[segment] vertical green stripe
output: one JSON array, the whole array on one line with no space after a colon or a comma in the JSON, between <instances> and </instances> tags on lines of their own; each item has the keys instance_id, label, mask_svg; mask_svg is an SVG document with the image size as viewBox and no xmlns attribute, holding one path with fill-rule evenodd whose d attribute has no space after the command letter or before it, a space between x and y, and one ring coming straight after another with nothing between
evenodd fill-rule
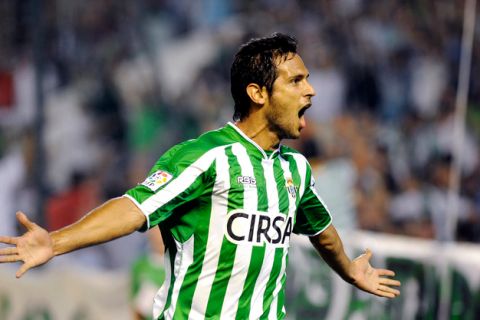
<instances>
[{"instance_id":1,"label":"vertical green stripe","mask_svg":"<svg viewBox=\"0 0 480 320\"><path fill-rule=\"evenodd\" d=\"M285 286L286 274L285 274L282 279L281 282L282 289L280 291L278 295L278 300L276 314L278 315L283 314L283 316L285 316L285 312L284 314L283 310L285 302Z\"/></svg>"},{"instance_id":2,"label":"vertical green stripe","mask_svg":"<svg viewBox=\"0 0 480 320\"><path fill-rule=\"evenodd\" d=\"M259 275L259 271L258 266L262 266L265 253L265 247L254 246L252 250L251 259L247 275L242 294L240 297L236 317L236 319L248 319L250 311L250 304L257 279ZM268 211L268 199L266 190L266 182L263 168L261 164L261 159L255 159L251 161L253 166L257 189L258 205L258 211L262 211L264 212ZM257 153L250 153L249 157L258 157Z\"/></svg>"},{"instance_id":3,"label":"vertical green stripe","mask_svg":"<svg viewBox=\"0 0 480 320\"><path fill-rule=\"evenodd\" d=\"M205 318L213 317L214 315L218 316L221 312L229 279L230 279L234 261L235 254L237 246L231 243L224 236L222 243L217 269L210 294L205 314ZM238 161L233 153L231 147L226 147L225 152L228 160L230 181L230 191L238 184L237 179L239 175L240 166ZM243 197L243 190L238 194L234 194L233 192L229 192L228 197L228 202L229 210L243 207L244 200Z\"/></svg>"},{"instance_id":4,"label":"vertical green stripe","mask_svg":"<svg viewBox=\"0 0 480 320\"><path fill-rule=\"evenodd\" d=\"M276 287L276 282L281 270L283 253L285 249L283 248L275 248L275 255L272 270L271 270L269 279L267 283L266 288L263 299L263 305L264 315L268 316L269 311L273 300L273 292Z\"/></svg>"},{"instance_id":5,"label":"vertical green stripe","mask_svg":"<svg viewBox=\"0 0 480 320\"><path fill-rule=\"evenodd\" d=\"M222 308L224 300L228 282L231 276L236 248L236 245L231 243L224 237L222 244L219 260L219 262L209 297L207 306L205 314L205 318L207 319L216 315L220 315Z\"/></svg>"},{"instance_id":6,"label":"vertical green stripe","mask_svg":"<svg viewBox=\"0 0 480 320\"><path fill-rule=\"evenodd\" d=\"M277 314L283 314L283 318L285 315L285 313L283 311L285 303L285 291L286 287L287 275L285 272L281 280L281 288L282 288L279 293L278 298L277 310ZM287 267L288 265L288 252L287 254L285 264Z\"/></svg>"},{"instance_id":7,"label":"vertical green stripe","mask_svg":"<svg viewBox=\"0 0 480 320\"><path fill-rule=\"evenodd\" d=\"M252 250L251 260L248 271L247 276L242 293L240 297L237 311L236 315L236 319L241 320L248 319L250 311L250 305L253 293L257 279L259 275L259 271L258 266L262 265L265 253L265 247L261 247L255 246Z\"/></svg>"},{"instance_id":8,"label":"vertical green stripe","mask_svg":"<svg viewBox=\"0 0 480 320\"><path fill-rule=\"evenodd\" d=\"M193 230L194 243L193 262L188 268L179 292L176 308L173 318L176 319L188 319L188 316L191 309L192 300L198 281L199 276L201 272L207 244L208 240L209 227L209 223L204 223L198 224L198 215L186 215L181 218L182 222L181 225L186 225L185 230ZM211 196L210 201L202 204L202 211L205 216L202 216L202 220L209 222L212 210ZM213 190L213 183L209 190L205 190L206 194L211 194ZM182 231L180 225L176 228L180 234ZM213 179L215 179L215 175L213 175Z\"/></svg>"}]
</instances>

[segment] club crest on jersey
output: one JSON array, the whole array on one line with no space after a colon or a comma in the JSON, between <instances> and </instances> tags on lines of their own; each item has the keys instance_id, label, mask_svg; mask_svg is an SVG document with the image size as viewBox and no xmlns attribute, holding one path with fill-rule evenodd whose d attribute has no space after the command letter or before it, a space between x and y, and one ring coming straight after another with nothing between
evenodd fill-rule
<instances>
[{"instance_id":1,"label":"club crest on jersey","mask_svg":"<svg viewBox=\"0 0 480 320\"><path fill-rule=\"evenodd\" d=\"M248 187L255 188L256 186L256 180L254 177L248 176L240 176L238 177L237 178L237 183L244 185L244 187Z\"/></svg>"},{"instance_id":2,"label":"club crest on jersey","mask_svg":"<svg viewBox=\"0 0 480 320\"><path fill-rule=\"evenodd\" d=\"M241 209L231 211L228 215L225 227L225 235L230 242L237 244L249 244L255 246L263 246L267 244L276 247L288 247L291 234L293 230L293 218L282 213L250 212Z\"/></svg>"},{"instance_id":3,"label":"club crest on jersey","mask_svg":"<svg viewBox=\"0 0 480 320\"><path fill-rule=\"evenodd\" d=\"M171 174L167 172L162 170L158 170L148 177L147 177L145 181L141 183L143 185L150 189L150 190L155 191L159 189L159 188L167 183L172 179L172 175Z\"/></svg>"},{"instance_id":4,"label":"club crest on jersey","mask_svg":"<svg viewBox=\"0 0 480 320\"><path fill-rule=\"evenodd\" d=\"M292 198L296 198L297 190L298 190L297 186L295 186L292 179L290 177L286 182L286 188L288 192Z\"/></svg>"}]
</instances>

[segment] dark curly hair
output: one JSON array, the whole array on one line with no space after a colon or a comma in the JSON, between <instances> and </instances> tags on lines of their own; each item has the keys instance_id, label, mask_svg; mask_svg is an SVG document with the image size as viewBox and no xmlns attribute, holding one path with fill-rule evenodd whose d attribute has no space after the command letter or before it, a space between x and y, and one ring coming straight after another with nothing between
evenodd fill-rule
<instances>
[{"instance_id":1,"label":"dark curly hair","mask_svg":"<svg viewBox=\"0 0 480 320\"><path fill-rule=\"evenodd\" d=\"M277 59L286 57L288 54L297 52L297 42L295 38L291 36L279 33L275 33L268 37L251 39L246 43L241 46L235 56L231 69L231 91L234 102L234 112L233 119L236 121L244 119L249 114L251 101L246 92L246 87L251 83L255 83L262 87L266 87L268 93L271 94L274 81L277 77Z\"/></svg>"}]
</instances>

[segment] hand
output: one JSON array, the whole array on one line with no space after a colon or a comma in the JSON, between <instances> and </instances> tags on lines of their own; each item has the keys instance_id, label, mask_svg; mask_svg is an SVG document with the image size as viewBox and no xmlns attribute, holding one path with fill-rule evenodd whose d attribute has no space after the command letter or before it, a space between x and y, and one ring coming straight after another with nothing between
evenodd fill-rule
<instances>
[{"instance_id":1,"label":"hand","mask_svg":"<svg viewBox=\"0 0 480 320\"><path fill-rule=\"evenodd\" d=\"M19 278L27 271L32 268L43 264L49 261L54 256L52 239L47 231L29 220L25 214L21 212L17 212L17 220L27 229L26 233L19 237L4 237L0 236L0 243L9 244L14 246L0 249L0 263L8 263L20 261L25 262L16 273L16 277Z\"/></svg>"},{"instance_id":2,"label":"hand","mask_svg":"<svg viewBox=\"0 0 480 320\"><path fill-rule=\"evenodd\" d=\"M393 271L385 269L377 269L372 267L369 262L372 255L373 254L368 248L365 253L353 260L351 266L351 273L354 279L353 285L364 291L374 294L381 297L394 298L400 294L399 290L392 288L392 286L397 287L401 285L399 281L385 277L385 276L392 277L396 274Z\"/></svg>"}]
</instances>

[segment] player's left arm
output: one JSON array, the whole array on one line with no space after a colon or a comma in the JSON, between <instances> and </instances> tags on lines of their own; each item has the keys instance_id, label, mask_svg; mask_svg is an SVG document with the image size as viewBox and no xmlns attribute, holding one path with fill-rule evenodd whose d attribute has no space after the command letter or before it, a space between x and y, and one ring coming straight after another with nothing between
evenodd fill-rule
<instances>
[{"instance_id":1,"label":"player's left arm","mask_svg":"<svg viewBox=\"0 0 480 320\"><path fill-rule=\"evenodd\" d=\"M394 279L388 278L395 276L394 272L390 270L373 268L369 263L372 253L368 248L364 254L351 261L346 254L341 240L334 226L332 224L322 232L317 235L309 237L311 242L315 248L332 269L341 276L344 280L362 290L381 297L394 298L401 293L396 287L400 286L400 282Z\"/></svg>"}]
</instances>

